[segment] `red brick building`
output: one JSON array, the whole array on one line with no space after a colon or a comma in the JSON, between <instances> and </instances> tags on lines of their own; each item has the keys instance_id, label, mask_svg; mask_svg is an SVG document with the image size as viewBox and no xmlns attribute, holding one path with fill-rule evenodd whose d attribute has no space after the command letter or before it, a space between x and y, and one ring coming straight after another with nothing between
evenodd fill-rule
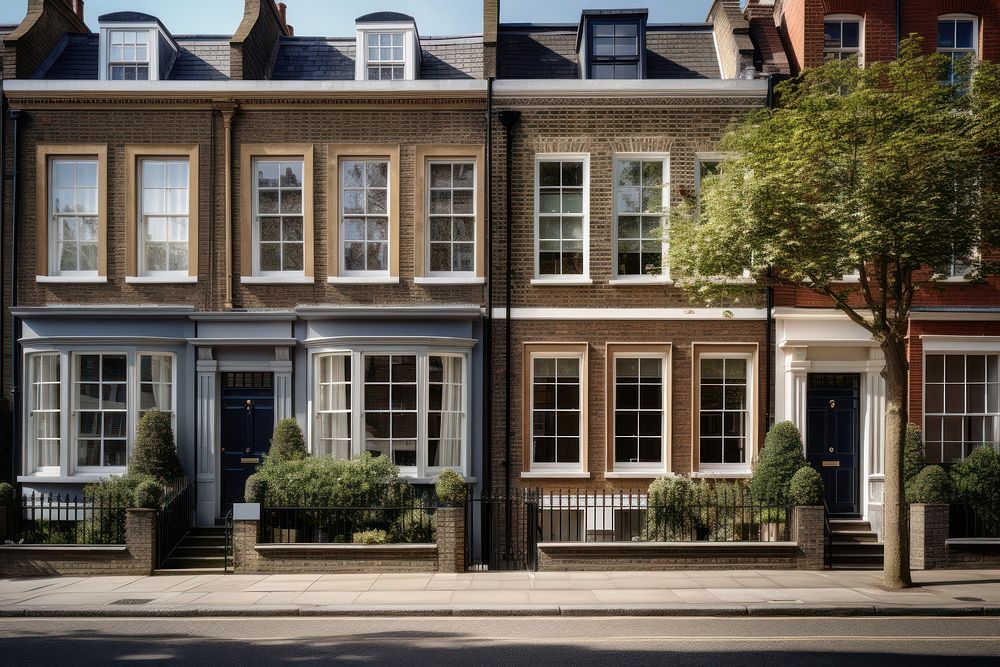
<instances>
[{"instance_id":1,"label":"red brick building","mask_svg":"<svg viewBox=\"0 0 1000 667\"><path fill-rule=\"evenodd\" d=\"M803 431L815 457L829 459L831 467L824 470L828 485L834 488L842 511L866 517L880 530L883 473L884 397L881 354L867 333L833 310L824 298L802 290L778 289L775 296L776 344L775 388L777 420L792 419ZM964 277L964 266L958 261L934 289L922 290L916 297L909 335L910 390L909 420L923 428L928 461L946 463L962 457L981 442L1000 442L1000 281L994 278L986 284L970 284ZM921 35L926 50L943 52L955 60L967 57L1000 60L1000 4L994 0L829 0L753 0L749 12L769 18L782 34L793 73L834 58L857 57L861 63L895 58L899 36Z\"/></svg>"}]
</instances>

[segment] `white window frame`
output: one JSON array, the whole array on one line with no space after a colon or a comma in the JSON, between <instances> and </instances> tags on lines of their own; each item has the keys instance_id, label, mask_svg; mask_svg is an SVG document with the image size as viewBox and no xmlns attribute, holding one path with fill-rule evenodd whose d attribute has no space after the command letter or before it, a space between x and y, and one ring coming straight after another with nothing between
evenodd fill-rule
<instances>
[{"instance_id":1,"label":"white window frame","mask_svg":"<svg viewBox=\"0 0 1000 667\"><path fill-rule=\"evenodd\" d=\"M611 413L609 422L611 431L612 457L614 472L650 472L661 473L668 469L670 430L669 408L670 404L670 353L664 352L634 350L630 351L613 352L611 362L611 379L608 389L611 393ZM659 359L661 363L661 433L661 459L659 463L641 462L617 462L617 451L616 421L617 413L617 361L619 359Z\"/></svg>"},{"instance_id":2,"label":"white window frame","mask_svg":"<svg viewBox=\"0 0 1000 667\"><path fill-rule=\"evenodd\" d=\"M988 417L995 416L993 438L987 442L1000 442L1000 416L996 416L989 411L989 404L985 405L986 411L979 413L964 411L960 413L952 412L931 412L928 408L928 390L927 361L929 356L961 356L965 358L972 356L980 356L987 357L1000 355L1000 347L986 343L977 342L963 349L955 349L935 346L931 350L925 341L923 352L922 393L922 409L923 421L922 426L926 441L928 432L927 421L929 417ZM963 400L967 409L968 395L967 359L962 383L966 390ZM947 368L945 366L941 383L930 383L946 385L959 383L950 383L946 382ZM942 407L947 406L946 397L942 395ZM965 458L964 447L961 459ZM943 436L940 445L944 446ZM944 458L942 448L941 459ZM986 378L988 381L988 369Z\"/></svg>"},{"instance_id":3,"label":"white window frame","mask_svg":"<svg viewBox=\"0 0 1000 667\"><path fill-rule=\"evenodd\" d=\"M695 208L696 212L700 217L701 209L701 168L703 163L720 163L738 158L738 156L732 153L720 152L695 152L694 176L695 182ZM720 277L720 281L733 284L747 282L753 280L750 269L745 267L739 276L724 276Z\"/></svg>"},{"instance_id":4,"label":"white window frame","mask_svg":"<svg viewBox=\"0 0 1000 667\"><path fill-rule=\"evenodd\" d=\"M58 468L37 469L34 465L34 441L31 423L31 402L25 400L21 412L26 425L21 440L23 466L17 481L30 482L38 478L58 480L90 482L111 475L124 474L133 451L141 391L139 357L145 355L172 356L171 401L176 438L178 409L177 399L179 370L177 365L179 356L177 351L144 346L111 346L85 345L69 347L39 345L25 346L22 357L25 363L23 371L24 382L31 383L31 356L38 354L53 354L59 357L61 386L60 399L60 464ZM78 466L77 412L75 408L76 372L75 367L77 355L126 355L126 466Z\"/></svg>"},{"instance_id":5,"label":"white window frame","mask_svg":"<svg viewBox=\"0 0 1000 667\"><path fill-rule=\"evenodd\" d=\"M696 409L694 417L699 423L698 435L699 441L697 466L699 472L734 473L745 473L750 471L754 450L755 433L754 429L756 421L754 413L755 399L755 369L753 353L704 351L699 353L696 358L695 363L699 364L698 385L693 388L696 393ZM702 454L700 440L703 436L700 427L700 419L702 411L701 396L702 377L700 366L702 359L744 359L746 363L746 401L745 410L746 416L743 455L744 461L737 463L706 463L701 460Z\"/></svg>"},{"instance_id":6,"label":"white window frame","mask_svg":"<svg viewBox=\"0 0 1000 667\"><path fill-rule=\"evenodd\" d=\"M472 156L465 158L430 158L425 161L425 218L425 251L426 277L431 278L451 278L472 279L476 278L478 269L478 247L480 242L478 228L480 221L478 217L478 202L481 195L478 184L479 172L478 160ZM432 271L431 266L432 226L431 222L436 215L445 215L432 213L432 186L430 173L432 166L443 164L453 165L458 164L471 165L473 169L472 194L472 214L447 214L447 217L471 217L473 229L472 247L473 261L472 269L468 271ZM452 240L450 245L454 246L456 241ZM451 191L456 191L452 186Z\"/></svg>"},{"instance_id":7,"label":"white window frame","mask_svg":"<svg viewBox=\"0 0 1000 667\"><path fill-rule=\"evenodd\" d=\"M160 28L154 23L116 23L100 26L99 51L99 66L98 70L99 80L111 80L110 73L110 54L111 32L148 32L147 53L149 72L148 81L156 81L160 79Z\"/></svg>"},{"instance_id":8,"label":"white window frame","mask_svg":"<svg viewBox=\"0 0 1000 667\"><path fill-rule=\"evenodd\" d=\"M304 156L264 156L259 155L251 157L251 200L252 266L253 276L257 277L278 279L285 278L305 278L306 242L306 207L308 203L306 199L306 179L310 177L306 172L307 164ZM297 270L262 271L260 267L261 252L262 248L261 241L259 202L259 181L257 177L257 166L260 162L281 163L299 162L302 166L302 182L299 188L301 195L301 210L298 215L302 221L302 238L301 243L303 250L303 269ZM295 214L284 214L280 212L280 194L279 197L279 212L274 214L263 214L267 217L273 217L283 219L287 217L295 217ZM279 185L274 189L279 192L284 190L280 184L280 172L279 175ZM281 246L292 242L280 241Z\"/></svg>"},{"instance_id":9,"label":"white window frame","mask_svg":"<svg viewBox=\"0 0 1000 667\"><path fill-rule=\"evenodd\" d=\"M70 155L50 155L47 167L47 188L49 224L48 251L49 276L70 279L83 279L98 278L100 269L101 209L101 175L99 155ZM61 213L56 210L55 203L56 188L54 178L55 165L60 162L70 162L77 164L84 162L93 162L97 178L95 186L95 197L96 207L93 213ZM94 242L97 249L97 267L93 270L82 270L64 271L60 270L61 260L60 244L61 232L60 222L62 217L94 217L97 222L97 236Z\"/></svg>"},{"instance_id":10,"label":"white window frame","mask_svg":"<svg viewBox=\"0 0 1000 667\"><path fill-rule=\"evenodd\" d=\"M419 47L417 43L416 26L411 22L379 22L359 24L356 29L356 61L355 79L359 81L368 81L367 70L369 65L367 39L369 33L402 33L404 54L403 68L404 74L402 80L414 80L418 78L419 68ZM384 63L380 61L370 63L374 66ZM379 83L392 83L388 80L383 80Z\"/></svg>"},{"instance_id":11,"label":"white window frame","mask_svg":"<svg viewBox=\"0 0 1000 667\"><path fill-rule=\"evenodd\" d=\"M959 13L949 13L938 16L935 25L936 30L935 35L935 51L940 54L951 56L951 54L958 53L966 54L971 53L974 61L978 60L981 56L980 51L980 24L979 17L973 14ZM971 21L972 25L972 50L968 49L955 47L949 48L943 48L937 45L938 33L940 29L940 22ZM952 76L951 84L956 84Z\"/></svg>"},{"instance_id":12,"label":"white window frame","mask_svg":"<svg viewBox=\"0 0 1000 667\"><path fill-rule=\"evenodd\" d=\"M590 153L541 153L535 155L534 178L534 235L534 277L531 281L531 285L572 285L591 284L590 271ZM583 266L581 275L557 274L540 274L540 267L540 188L540 166L542 162L580 162L583 167L582 190L582 218Z\"/></svg>"},{"instance_id":13,"label":"white window frame","mask_svg":"<svg viewBox=\"0 0 1000 667\"><path fill-rule=\"evenodd\" d=\"M192 182L192 164L189 156L157 155L138 156L136 170L136 239L138 244L136 258L137 273L140 278L148 278L166 282L186 282L190 275L191 263L196 260L191 254L192 218L197 213L190 208L191 191L198 186ZM186 218L187 240L187 264L182 270L163 270L151 271L146 268L146 251L147 217ZM166 213L146 213L144 207L145 173L145 165L151 162L161 162L168 166L171 162L185 163L187 167L187 196L183 199L188 209L186 214ZM169 240L169 228L167 258L169 266L169 244L176 243Z\"/></svg>"},{"instance_id":14,"label":"white window frame","mask_svg":"<svg viewBox=\"0 0 1000 667\"><path fill-rule=\"evenodd\" d=\"M325 355L348 355L351 361L351 384L350 413L351 433L350 452L352 457L360 455L364 450L365 407L364 402L364 356L369 355L382 355L417 356L417 433L416 466L400 467L400 477L416 480L429 480L448 467L469 478L471 464L472 420L469 415L472 374L470 351L447 346L421 345L395 345L375 345L332 347L319 347L310 350L308 374L309 395L307 408L310 414L308 439L310 454L317 451L319 440L319 383L318 362ZM463 359L462 378L462 407L463 411L461 461L458 466L431 466L427 464L428 446L429 362L430 356L457 357Z\"/></svg>"},{"instance_id":15,"label":"white window frame","mask_svg":"<svg viewBox=\"0 0 1000 667\"><path fill-rule=\"evenodd\" d=\"M25 354L28 395L25 407L25 433L23 454L24 468L26 472L38 475L58 475L60 471L65 454L66 442L64 435L64 410L62 409L66 385L64 373L64 360L58 352L48 351L39 351ZM59 464L55 466L43 466L38 463L37 458L36 440L34 414L41 412L53 412L53 409L41 410L35 408L35 386L37 381L34 370L34 360L39 357L51 357L57 360L59 376L55 382L59 387L59 405L54 411L59 417Z\"/></svg>"},{"instance_id":16,"label":"white window frame","mask_svg":"<svg viewBox=\"0 0 1000 667\"><path fill-rule=\"evenodd\" d=\"M530 455L530 474L560 472L571 472L578 473L584 471L584 463L587 459L585 448L587 441L587 413L588 409L586 385L588 378L587 356L585 351L563 350L530 352L529 359L528 397L529 405L529 422L526 428L526 436L532 439L527 449ZM534 396L535 376L534 361L541 358L562 359L574 358L579 361L578 396L579 428L578 463L566 463L536 462L534 458L534 443L533 428L535 411ZM556 443L556 455L558 458L558 443Z\"/></svg>"},{"instance_id":17,"label":"white window frame","mask_svg":"<svg viewBox=\"0 0 1000 667\"><path fill-rule=\"evenodd\" d=\"M619 219L623 214L618 208L618 184L622 163L628 161L661 162L663 171L662 211L660 216L665 222L669 215L670 201L670 153L618 153L613 158L613 215L612 254L613 260L612 283L625 283L646 282L663 283L670 282L669 257L669 227L666 221L661 227L662 236L661 241L661 270L659 274L618 274L619 232ZM640 218L651 215L646 213L637 213Z\"/></svg>"},{"instance_id":18,"label":"white window frame","mask_svg":"<svg viewBox=\"0 0 1000 667\"><path fill-rule=\"evenodd\" d=\"M390 155L383 156L373 155L356 157L340 156L337 171L338 205L339 209L336 213L338 220L339 265L341 269L339 278L356 279L385 279L391 277L394 238L392 225L400 223L393 221L393 173L394 161ZM347 239L345 232L345 218L361 216L366 220L370 217L368 213L349 215L345 213L345 192L343 178L343 165L347 162L386 162L386 212L384 216L386 220L386 268L381 270L347 270L346 243L356 241ZM362 192L368 192L367 184ZM364 243L368 244L367 233Z\"/></svg>"},{"instance_id":19,"label":"white window frame","mask_svg":"<svg viewBox=\"0 0 1000 667\"><path fill-rule=\"evenodd\" d=\"M857 48L845 47L827 48L825 42L825 32L824 37L823 57L825 62L827 52L830 53L857 55L859 65L864 66L865 50L865 21L863 16L846 13L840 14L832 14L824 16L823 22L849 23L854 22L858 23L859 29L859 44Z\"/></svg>"}]
</instances>

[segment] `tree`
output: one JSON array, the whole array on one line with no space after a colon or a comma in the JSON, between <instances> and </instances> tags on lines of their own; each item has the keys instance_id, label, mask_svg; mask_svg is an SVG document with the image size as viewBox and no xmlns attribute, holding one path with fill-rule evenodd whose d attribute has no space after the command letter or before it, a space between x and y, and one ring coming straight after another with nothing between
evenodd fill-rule
<instances>
[{"instance_id":1,"label":"tree","mask_svg":"<svg viewBox=\"0 0 1000 667\"><path fill-rule=\"evenodd\" d=\"M997 66L981 62L965 88L941 85L942 57L922 54L919 37L903 41L897 61L872 63L861 69L853 61L833 62L804 72L798 79L778 85L778 106L752 115L726 133L720 148L734 157L722 164L717 176L704 178L700 208L689 201L671 211L671 271L696 299L712 302L759 296L761 285L787 286L814 291L871 334L883 353L886 396L885 489L885 584L896 589L910 585L907 518L903 511L903 457L908 394L906 336L915 295L937 288L955 259L967 263L972 280L996 274L997 264L980 259L977 249L998 247L1000 219L995 213L1000 192L1000 79ZM748 269L751 280L730 279ZM843 276L854 273L859 280L844 282Z\"/></svg>"}]
</instances>

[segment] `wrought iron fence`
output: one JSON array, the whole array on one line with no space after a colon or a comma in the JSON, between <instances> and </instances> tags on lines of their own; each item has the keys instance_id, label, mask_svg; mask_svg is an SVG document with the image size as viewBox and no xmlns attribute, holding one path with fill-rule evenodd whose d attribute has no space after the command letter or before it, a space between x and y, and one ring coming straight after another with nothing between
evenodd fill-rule
<instances>
[{"instance_id":1,"label":"wrought iron fence","mask_svg":"<svg viewBox=\"0 0 1000 667\"><path fill-rule=\"evenodd\" d=\"M224 533L225 537L224 558L224 573L234 572L235 566L233 555L233 510L230 509L224 519Z\"/></svg>"},{"instance_id":2,"label":"wrought iron fence","mask_svg":"<svg viewBox=\"0 0 1000 667\"><path fill-rule=\"evenodd\" d=\"M40 494L34 493L23 495L15 492L8 502L6 535L8 544L88 544L111 545L125 544L126 505L116 499L105 495L90 497L65 494Z\"/></svg>"},{"instance_id":3,"label":"wrought iron fence","mask_svg":"<svg viewBox=\"0 0 1000 667\"><path fill-rule=\"evenodd\" d=\"M402 501L398 501L391 506L380 506L376 503L364 506L321 507L317 506L279 507L261 507L261 541L266 543L429 543L435 540L434 516L436 505L423 497Z\"/></svg>"},{"instance_id":4,"label":"wrought iron fence","mask_svg":"<svg viewBox=\"0 0 1000 667\"><path fill-rule=\"evenodd\" d=\"M605 492L568 490L547 492L538 495L539 527L539 542L639 542L652 541L777 542L790 540L792 510L790 506L756 501L744 487L740 486L727 493L720 493L708 499L682 498L670 503L652 500L646 492L636 491Z\"/></svg>"},{"instance_id":5,"label":"wrought iron fence","mask_svg":"<svg viewBox=\"0 0 1000 667\"><path fill-rule=\"evenodd\" d=\"M470 495L466 503L465 522L465 547L466 569L477 570L536 570L539 513L538 492L530 489L512 489L510 496L503 493L484 493L479 496Z\"/></svg>"},{"instance_id":6,"label":"wrought iron fence","mask_svg":"<svg viewBox=\"0 0 1000 667\"><path fill-rule=\"evenodd\" d=\"M184 536L188 533L193 524L194 509L194 495L192 486L184 480L167 491L165 507L157 512L156 528L157 532L157 567L161 566Z\"/></svg>"},{"instance_id":7,"label":"wrought iron fence","mask_svg":"<svg viewBox=\"0 0 1000 667\"><path fill-rule=\"evenodd\" d=\"M989 499L981 499L975 502L965 501L950 504L950 538L1000 538L1000 496Z\"/></svg>"}]
</instances>

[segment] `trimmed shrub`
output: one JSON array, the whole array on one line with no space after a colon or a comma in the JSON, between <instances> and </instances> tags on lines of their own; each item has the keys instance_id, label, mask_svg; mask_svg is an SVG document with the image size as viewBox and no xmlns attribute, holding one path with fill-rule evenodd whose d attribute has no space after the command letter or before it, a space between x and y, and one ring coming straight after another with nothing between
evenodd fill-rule
<instances>
[{"instance_id":1,"label":"trimmed shrub","mask_svg":"<svg viewBox=\"0 0 1000 667\"><path fill-rule=\"evenodd\" d=\"M656 479L650 484L647 494L647 507L645 539L649 541L689 541L694 538L699 522L697 511L692 507L695 494L694 486L688 478L676 476L664 476ZM698 494L705 493L703 489L699 489Z\"/></svg>"},{"instance_id":2,"label":"trimmed shrub","mask_svg":"<svg viewBox=\"0 0 1000 667\"><path fill-rule=\"evenodd\" d=\"M755 466L750 485L751 494L759 502L787 503L791 480L796 471L807 465L803 452L803 445L800 433L793 423L786 421L774 425L769 431Z\"/></svg>"},{"instance_id":3,"label":"trimmed shrub","mask_svg":"<svg viewBox=\"0 0 1000 667\"><path fill-rule=\"evenodd\" d=\"M133 506L138 508L151 509L161 509L164 499L164 489L157 481L148 480L140 483L135 489Z\"/></svg>"},{"instance_id":4,"label":"trimmed shrub","mask_svg":"<svg viewBox=\"0 0 1000 667\"><path fill-rule=\"evenodd\" d=\"M435 486L435 491L438 499L442 504L450 506L459 506L464 504L467 498L467 487L464 478L451 468L445 468L438 476Z\"/></svg>"},{"instance_id":5,"label":"trimmed shrub","mask_svg":"<svg viewBox=\"0 0 1000 667\"><path fill-rule=\"evenodd\" d=\"M134 449L128 463L130 473L154 477L165 484L184 477L184 473L181 463L177 455L172 426L172 417L170 413L154 410L143 415L138 422Z\"/></svg>"},{"instance_id":6,"label":"trimmed shrub","mask_svg":"<svg viewBox=\"0 0 1000 667\"><path fill-rule=\"evenodd\" d=\"M302 430L295 418L287 418L279 421L274 430L267 459L277 462L306 459L308 454Z\"/></svg>"},{"instance_id":7,"label":"trimmed shrub","mask_svg":"<svg viewBox=\"0 0 1000 667\"><path fill-rule=\"evenodd\" d=\"M352 540L352 544L387 544L391 543L387 532L383 530L368 530L360 532L354 533Z\"/></svg>"},{"instance_id":8,"label":"trimmed shrub","mask_svg":"<svg viewBox=\"0 0 1000 667\"><path fill-rule=\"evenodd\" d=\"M955 462L951 468L951 475L954 486L954 494L960 500L968 503L987 532L994 536L1000 536L1000 455L991 445L984 445L975 449L965 459Z\"/></svg>"},{"instance_id":9,"label":"trimmed shrub","mask_svg":"<svg viewBox=\"0 0 1000 667\"><path fill-rule=\"evenodd\" d=\"M808 465L797 470L792 477L789 487L789 499L792 504L798 506L813 506L822 505L824 500L824 487L822 479L818 471Z\"/></svg>"},{"instance_id":10,"label":"trimmed shrub","mask_svg":"<svg viewBox=\"0 0 1000 667\"><path fill-rule=\"evenodd\" d=\"M904 450L904 482L908 482L918 475L924 468L926 464L926 459L925 448L922 436L922 430L916 425L909 422L906 426Z\"/></svg>"},{"instance_id":11,"label":"trimmed shrub","mask_svg":"<svg viewBox=\"0 0 1000 667\"><path fill-rule=\"evenodd\" d=\"M906 500L909 503L946 504L950 502L952 494L952 488L951 479L943 468L937 465L926 466L906 484Z\"/></svg>"},{"instance_id":12,"label":"trimmed shrub","mask_svg":"<svg viewBox=\"0 0 1000 667\"><path fill-rule=\"evenodd\" d=\"M11 484L4 482L0 482L0 507L7 507L12 505L14 501L14 490Z\"/></svg>"},{"instance_id":13,"label":"trimmed shrub","mask_svg":"<svg viewBox=\"0 0 1000 667\"><path fill-rule=\"evenodd\" d=\"M249 503L259 503L263 504L265 498L267 486L266 480L259 472L255 472L246 479L245 486L245 501Z\"/></svg>"}]
</instances>

